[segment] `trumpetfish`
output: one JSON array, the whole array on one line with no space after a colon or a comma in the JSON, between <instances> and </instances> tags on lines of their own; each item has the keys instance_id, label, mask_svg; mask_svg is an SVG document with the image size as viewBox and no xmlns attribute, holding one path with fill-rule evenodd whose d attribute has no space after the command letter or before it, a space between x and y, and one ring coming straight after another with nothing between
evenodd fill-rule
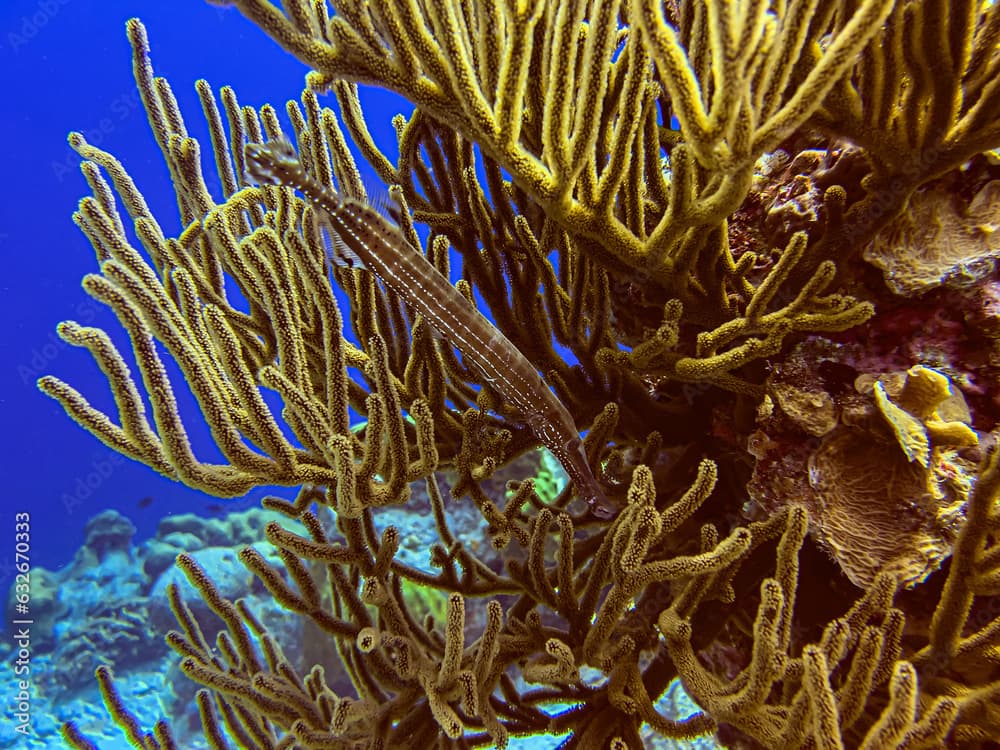
<instances>
[{"instance_id":1,"label":"trumpetfish","mask_svg":"<svg viewBox=\"0 0 1000 750\"><path fill-rule=\"evenodd\" d=\"M320 184L306 172L289 141L277 140L262 144L246 144L245 153L248 174L260 184L283 185L297 190L312 206L318 218L334 240L329 250L332 263L369 270L390 290L402 298L431 325L433 329L460 352L467 363L496 391L561 463L580 496L586 500L594 516L605 520L616 515L589 465L573 418L522 352L447 280L403 234L398 226L366 202L345 196Z\"/></svg>"}]
</instances>

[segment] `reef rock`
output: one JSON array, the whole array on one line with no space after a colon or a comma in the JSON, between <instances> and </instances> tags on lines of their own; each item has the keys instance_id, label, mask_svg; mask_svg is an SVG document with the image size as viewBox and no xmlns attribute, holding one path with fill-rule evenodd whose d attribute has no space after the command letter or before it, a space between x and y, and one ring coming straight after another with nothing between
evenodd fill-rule
<instances>
[{"instance_id":1,"label":"reef rock","mask_svg":"<svg viewBox=\"0 0 1000 750\"><path fill-rule=\"evenodd\" d=\"M748 489L754 502L771 513L793 503L806 505L811 515L811 532L855 585L865 589L882 570L892 572L903 587L913 586L939 567L949 555L961 522L976 463L964 454L978 446L978 434L969 427L970 415L963 398L944 374L919 364L903 372L859 375L841 360L845 355L831 344L813 340L799 347L770 379L767 398L758 415L758 430L751 438L749 448L758 460Z\"/></svg>"}]
</instances>

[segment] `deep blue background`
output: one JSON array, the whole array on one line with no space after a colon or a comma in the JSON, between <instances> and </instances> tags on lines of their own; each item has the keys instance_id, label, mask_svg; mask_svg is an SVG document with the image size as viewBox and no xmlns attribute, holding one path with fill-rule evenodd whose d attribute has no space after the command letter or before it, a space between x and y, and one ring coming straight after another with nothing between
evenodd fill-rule
<instances>
[{"instance_id":1,"label":"deep blue background","mask_svg":"<svg viewBox=\"0 0 1000 750\"><path fill-rule=\"evenodd\" d=\"M88 353L63 344L54 333L56 324L65 318L107 329L124 352L131 352L114 316L82 291L80 277L98 270L92 248L70 219L79 199L90 192L78 169L79 159L65 141L70 130L83 131L90 142L116 154L136 181L168 236L177 232L178 220L173 190L135 90L125 21L138 15L147 26L155 74L167 77L179 101L190 133L202 142L205 171L212 172L206 131L193 83L205 77L215 90L232 84L242 104L257 106L270 101L281 111L286 100L300 95L306 70L234 10L221 9L196 0L97 2L93 0L6 1L0 10L0 167L3 176L0 209L2 367L0 373L2 484L0 503L0 590L10 584L15 512L31 512L32 564L53 568L67 563L82 541L85 521L106 508L116 508L134 520L141 538L153 533L160 518L170 513L196 512L204 514L257 505L263 489L241 499L220 501L184 487L135 462L118 456L68 419L59 405L36 390L35 379L42 374L55 374L83 392L93 404L113 409L107 385ZM391 96L379 93L365 96L367 119L384 143L392 143L391 116L409 108ZM215 459L203 424L195 411L184 408L185 423L201 459Z\"/></svg>"}]
</instances>

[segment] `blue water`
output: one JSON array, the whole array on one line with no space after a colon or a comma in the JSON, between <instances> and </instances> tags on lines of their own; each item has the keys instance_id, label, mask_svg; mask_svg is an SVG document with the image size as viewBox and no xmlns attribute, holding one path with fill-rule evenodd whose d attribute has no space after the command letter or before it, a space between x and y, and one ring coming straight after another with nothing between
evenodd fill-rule
<instances>
[{"instance_id":1,"label":"blue water","mask_svg":"<svg viewBox=\"0 0 1000 750\"><path fill-rule=\"evenodd\" d=\"M225 84L233 85L242 103L257 106L270 101L281 110L286 99L299 97L306 69L233 10L214 7L200 0L101 3L76 0L17 1L0 3L0 82L4 98L0 128L4 182L0 207L0 240L4 269L0 285L3 325L1 390L3 490L0 501L0 588L6 590L11 577L13 518L16 512L31 512L31 563L53 569L66 563L83 540L82 529L86 519L107 508L119 509L136 523L139 539L151 535L161 517L169 513L209 513L256 506L264 489L242 499L219 501L185 487L109 450L66 417L59 405L36 390L36 378L51 373L71 383L96 405L114 409L106 383L87 352L66 345L55 335L56 324L65 318L106 329L125 353L131 351L113 315L83 292L79 279L98 268L90 245L70 219L79 199L90 192L79 171L79 158L65 141L69 131L83 131L88 141L117 155L138 184L168 236L178 229L177 209L163 161L151 134L134 85L124 22L138 15L147 27L155 73L167 77L180 103L189 131L205 145L208 141L193 83L205 77L216 91ZM407 106L383 92L367 93L365 104L371 127L390 151L394 141L389 119ZM212 459L213 448L197 412L187 408L185 424L202 457Z\"/></svg>"}]
</instances>

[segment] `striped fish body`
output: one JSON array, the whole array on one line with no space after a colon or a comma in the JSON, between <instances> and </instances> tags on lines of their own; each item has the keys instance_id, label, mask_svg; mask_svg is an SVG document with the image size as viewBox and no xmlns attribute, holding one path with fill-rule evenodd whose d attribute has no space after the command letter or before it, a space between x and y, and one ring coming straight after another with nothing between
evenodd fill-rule
<instances>
[{"instance_id":1,"label":"striped fish body","mask_svg":"<svg viewBox=\"0 0 1000 750\"><path fill-rule=\"evenodd\" d=\"M248 171L257 181L291 186L309 201L335 238L332 251L336 263L352 266L360 264L378 277L386 287L407 301L437 332L462 353L464 360L498 393L562 464L577 490L598 517L610 518L614 513L588 464L574 421L564 405L546 385L531 362L455 288L403 234L399 228L367 203L340 195L320 185L305 172L289 144L249 145L246 149Z\"/></svg>"}]
</instances>

